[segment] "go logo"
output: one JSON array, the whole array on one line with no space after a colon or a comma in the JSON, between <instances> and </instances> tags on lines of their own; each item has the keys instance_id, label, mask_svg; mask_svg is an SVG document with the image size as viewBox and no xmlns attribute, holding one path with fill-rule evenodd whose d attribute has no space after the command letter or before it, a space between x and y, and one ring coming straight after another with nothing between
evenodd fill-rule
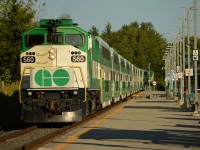
<instances>
[{"instance_id":1,"label":"go logo","mask_svg":"<svg viewBox=\"0 0 200 150\"><path fill-rule=\"evenodd\" d=\"M35 74L35 77L34 78L37 85L42 86L52 86L53 84L53 83L57 86L64 86L68 83L70 79L68 71L64 70L65 69L52 70L40 69L42 70L38 70Z\"/></svg>"}]
</instances>

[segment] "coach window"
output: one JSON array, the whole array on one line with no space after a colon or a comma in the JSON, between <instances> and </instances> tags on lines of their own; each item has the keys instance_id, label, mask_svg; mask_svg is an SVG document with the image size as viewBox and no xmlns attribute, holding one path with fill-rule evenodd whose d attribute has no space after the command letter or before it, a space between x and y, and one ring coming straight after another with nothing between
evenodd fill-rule
<instances>
[{"instance_id":1,"label":"coach window","mask_svg":"<svg viewBox=\"0 0 200 150\"><path fill-rule=\"evenodd\" d=\"M25 36L25 46L30 48L31 47L35 46L36 45L40 45L44 43L44 36L41 34L36 34L28 35L30 34L26 35Z\"/></svg>"},{"instance_id":2,"label":"coach window","mask_svg":"<svg viewBox=\"0 0 200 150\"><path fill-rule=\"evenodd\" d=\"M79 46L84 46L84 34L66 34L65 39L66 37L66 44L74 45Z\"/></svg>"},{"instance_id":3,"label":"coach window","mask_svg":"<svg viewBox=\"0 0 200 150\"><path fill-rule=\"evenodd\" d=\"M121 61L121 65L124 69L125 67L125 63L122 59Z\"/></svg>"},{"instance_id":4,"label":"coach window","mask_svg":"<svg viewBox=\"0 0 200 150\"><path fill-rule=\"evenodd\" d=\"M102 54L103 58L108 59L106 60L110 60L110 51L103 47L102 48Z\"/></svg>"},{"instance_id":5,"label":"coach window","mask_svg":"<svg viewBox=\"0 0 200 150\"><path fill-rule=\"evenodd\" d=\"M115 73L113 70L113 80L115 81L116 80Z\"/></svg>"},{"instance_id":6,"label":"coach window","mask_svg":"<svg viewBox=\"0 0 200 150\"><path fill-rule=\"evenodd\" d=\"M114 63L118 65L119 65L119 61L118 57L114 54Z\"/></svg>"}]
</instances>

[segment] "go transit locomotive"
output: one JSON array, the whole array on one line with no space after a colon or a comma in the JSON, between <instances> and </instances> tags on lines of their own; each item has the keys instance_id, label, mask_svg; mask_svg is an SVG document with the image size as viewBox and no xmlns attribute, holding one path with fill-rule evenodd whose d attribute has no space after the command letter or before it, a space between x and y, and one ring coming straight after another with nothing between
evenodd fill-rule
<instances>
[{"instance_id":1,"label":"go transit locomotive","mask_svg":"<svg viewBox=\"0 0 200 150\"><path fill-rule=\"evenodd\" d=\"M88 115L111 104L124 99L143 88L144 84L144 75L145 70L138 68L121 56L103 40L99 37L94 36L79 27L73 23L72 19L61 19L57 20L49 19L40 20L40 24L22 33L22 52L20 56L21 66L20 97L20 102L23 104L22 109L22 117L25 122L35 122L39 123L52 122L78 122Z\"/></svg>"}]
</instances>

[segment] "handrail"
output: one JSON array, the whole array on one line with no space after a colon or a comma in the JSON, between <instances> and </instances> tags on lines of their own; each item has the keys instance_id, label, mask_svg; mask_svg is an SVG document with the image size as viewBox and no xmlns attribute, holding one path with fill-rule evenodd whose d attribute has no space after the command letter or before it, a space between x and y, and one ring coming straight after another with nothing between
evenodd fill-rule
<instances>
[{"instance_id":1,"label":"handrail","mask_svg":"<svg viewBox=\"0 0 200 150\"><path fill-rule=\"evenodd\" d=\"M103 71L101 67L100 72L100 97L101 101L103 97L102 96L102 92L103 84L102 81L103 83L102 76L103 73L101 72Z\"/></svg>"},{"instance_id":2,"label":"handrail","mask_svg":"<svg viewBox=\"0 0 200 150\"><path fill-rule=\"evenodd\" d=\"M26 66L23 70L23 74L21 76L19 84L19 102L22 103L22 99L21 101L22 97L21 95L22 85L22 81L24 76L23 75L25 74L25 70Z\"/></svg>"},{"instance_id":3,"label":"handrail","mask_svg":"<svg viewBox=\"0 0 200 150\"><path fill-rule=\"evenodd\" d=\"M46 67L42 66L26 66L28 67L24 67L23 70L20 80L19 87L19 102L22 103L22 97L21 92L22 94L21 90L22 92L22 84L23 78L25 74L25 71L28 69L41 68L45 69L43 68L74 68L72 69L77 68L80 70L82 79L83 79L83 82L85 94L85 99L82 101L85 102L87 101L86 92L86 84L84 75L81 67L79 66L44 66Z\"/></svg>"}]
</instances>

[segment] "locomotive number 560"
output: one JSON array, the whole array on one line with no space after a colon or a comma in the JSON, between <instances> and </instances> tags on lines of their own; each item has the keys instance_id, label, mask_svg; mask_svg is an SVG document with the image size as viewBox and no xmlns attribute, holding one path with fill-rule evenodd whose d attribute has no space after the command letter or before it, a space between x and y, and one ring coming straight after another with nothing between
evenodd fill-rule
<instances>
[{"instance_id":1,"label":"locomotive number 560","mask_svg":"<svg viewBox=\"0 0 200 150\"><path fill-rule=\"evenodd\" d=\"M33 56L23 56L22 59L22 63L34 63L35 61L35 57Z\"/></svg>"},{"instance_id":2,"label":"locomotive number 560","mask_svg":"<svg viewBox=\"0 0 200 150\"><path fill-rule=\"evenodd\" d=\"M81 55L76 55L78 56L71 56L71 61L74 62L85 62L86 59L85 56Z\"/></svg>"}]
</instances>

